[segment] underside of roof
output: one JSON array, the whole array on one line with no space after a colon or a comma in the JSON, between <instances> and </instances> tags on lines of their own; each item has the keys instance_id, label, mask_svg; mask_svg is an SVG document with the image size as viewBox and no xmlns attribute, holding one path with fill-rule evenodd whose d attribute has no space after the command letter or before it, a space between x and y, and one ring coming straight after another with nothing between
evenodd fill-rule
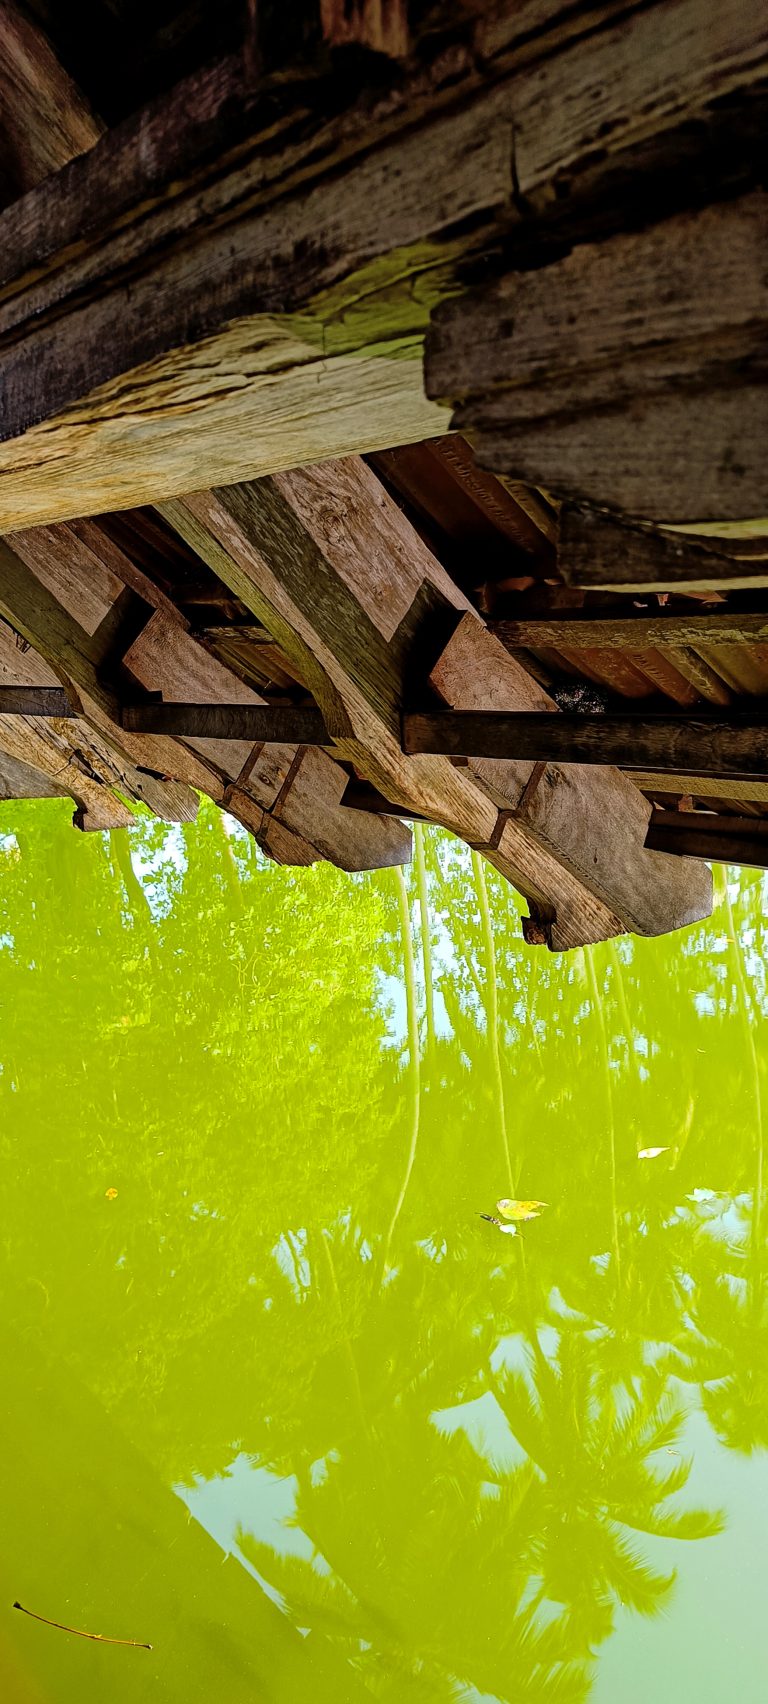
<instances>
[{"instance_id":1,"label":"underside of roof","mask_svg":"<svg viewBox=\"0 0 768 1704\"><path fill-rule=\"evenodd\" d=\"M411 819L440 822L483 853L529 900L526 939L560 949L630 930L658 934L706 915L712 894L707 859L768 865L768 496L765 487L766 202L755 145L766 112L766 18L728 0L662 0L641 4L308 2L293 8L90 0L85 7L4 0L0 11L0 634L0 791L8 798L71 794L80 827L123 826L137 802L170 819L193 816L200 790L230 809L277 861L368 869L408 859Z\"/></svg>"}]
</instances>

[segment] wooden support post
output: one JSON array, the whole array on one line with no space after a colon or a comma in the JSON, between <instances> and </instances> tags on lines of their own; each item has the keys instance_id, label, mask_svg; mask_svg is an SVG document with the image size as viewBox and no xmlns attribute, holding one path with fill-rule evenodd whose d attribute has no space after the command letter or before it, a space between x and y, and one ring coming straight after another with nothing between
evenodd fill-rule
<instances>
[{"instance_id":1,"label":"wooden support post","mask_svg":"<svg viewBox=\"0 0 768 1704\"><path fill-rule=\"evenodd\" d=\"M319 459L436 436L448 427L448 410L425 397L420 359L431 309L456 291L460 266L504 237L542 259L543 244L616 219L616 184L635 172L633 206L644 174L649 199L672 169L685 196L704 156L708 185L720 164L729 184L753 173L768 37L764 14L738 0L667 0L663 7L573 9L565 29L558 8L540 7L528 20L524 54L509 50L521 35L519 0L504 0L482 26L482 63L472 49L447 55L439 33L382 96L380 78L329 116L326 89L303 85L294 99L255 87L249 64L223 63L188 81L161 104L135 115L0 218L0 334L5 352L0 494L0 528L4 531L234 481ZM577 426L545 439L525 421L514 447L518 478L547 469L588 492L593 471L600 490L655 501L668 483L688 519L696 472L706 463L705 509L749 508L761 470L741 426L749 391L754 444L763 396L740 369L741 390L718 389L697 417L698 452L691 437L687 403L646 401L638 429L646 444L661 419L683 419L684 454L669 456L670 433L657 433L657 462L627 471L627 438L609 418L573 446ZM722 302L744 293L740 279L720 268L716 284ZM740 498L734 464L710 471L714 445L738 451ZM440 396L455 396L454 379L431 375ZM526 290L543 296L543 271L534 270ZM739 362L750 335L737 323ZM692 328L706 342L709 320Z\"/></svg>"},{"instance_id":2,"label":"wooden support post","mask_svg":"<svg viewBox=\"0 0 768 1704\"><path fill-rule=\"evenodd\" d=\"M493 648L494 664L515 671L518 703L547 702L535 684L486 633L479 618L367 467L355 459L282 474L257 484L204 493L164 506L163 514L268 628L311 687L339 755L404 812L439 821L488 853L531 901L553 944L562 946L615 933L625 921L622 896L608 895L604 869L595 874L594 861L553 843L534 825L513 820L479 774L453 766L446 758L403 757L400 738L400 708L409 688L445 648L445 639L462 615ZM708 882L694 872L680 885L662 863L647 864L642 846L649 807L618 775L604 783L617 799L616 820L625 819L624 837L636 860L635 900L626 910L629 926L654 932L707 913L710 901ZM595 807L595 833L604 816L605 798L599 789L592 799L587 778L579 801L582 814Z\"/></svg>"},{"instance_id":3,"label":"wooden support post","mask_svg":"<svg viewBox=\"0 0 768 1704\"><path fill-rule=\"evenodd\" d=\"M427 344L427 391L436 400L455 404L453 426L472 435L480 461L489 468L544 487L556 495L672 523L743 521L768 515L763 445L768 437L768 390L764 382L764 344L768 320L768 282L763 261L768 241L768 195L760 192L677 216L595 245L577 245L567 257L542 268L518 272L439 309Z\"/></svg>"},{"instance_id":4,"label":"wooden support post","mask_svg":"<svg viewBox=\"0 0 768 1704\"><path fill-rule=\"evenodd\" d=\"M628 715L611 711L596 715L565 713L556 716L502 712L436 710L427 712L406 712L403 716L403 749L410 753L441 753L456 757L543 761L564 764L615 764L624 768L676 772L684 769L698 775L723 774L764 776L768 774L768 710L735 712L726 720L669 713Z\"/></svg>"}]
</instances>

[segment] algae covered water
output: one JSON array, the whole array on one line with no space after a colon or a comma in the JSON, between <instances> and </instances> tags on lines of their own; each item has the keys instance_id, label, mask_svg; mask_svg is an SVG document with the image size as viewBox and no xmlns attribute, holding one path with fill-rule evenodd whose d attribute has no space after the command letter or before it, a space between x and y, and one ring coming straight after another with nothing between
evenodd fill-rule
<instances>
[{"instance_id":1,"label":"algae covered water","mask_svg":"<svg viewBox=\"0 0 768 1704\"><path fill-rule=\"evenodd\" d=\"M80 837L60 804L4 805L0 822L1 1176L0 1675L8 1704L254 1704L510 1700L510 1704L763 1703L768 1669L768 1350L764 879L756 872L716 871L717 908L706 925L657 941L624 940L558 958L522 946L515 898L494 873L443 834L420 833L412 869L350 879L327 867L293 873L264 863L246 836L207 806L195 825L169 829L147 819L128 832ZM508 1235L484 1218L505 1197L547 1203Z\"/></svg>"}]
</instances>

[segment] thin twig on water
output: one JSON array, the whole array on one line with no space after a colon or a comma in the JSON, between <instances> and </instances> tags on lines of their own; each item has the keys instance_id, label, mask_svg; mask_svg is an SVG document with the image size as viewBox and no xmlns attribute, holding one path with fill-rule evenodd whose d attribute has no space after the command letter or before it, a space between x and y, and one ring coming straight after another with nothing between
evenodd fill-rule
<instances>
[{"instance_id":1,"label":"thin twig on water","mask_svg":"<svg viewBox=\"0 0 768 1704\"><path fill-rule=\"evenodd\" d=\"M113 1638L108 1636L79 1629L51 1620L28 1609L19 1602L15 1600L13 1608L47 1625L74 1635L95 1641L117 1645L152 1650L152 1645L138 1640Z\"/></svg>"}]
</instances>

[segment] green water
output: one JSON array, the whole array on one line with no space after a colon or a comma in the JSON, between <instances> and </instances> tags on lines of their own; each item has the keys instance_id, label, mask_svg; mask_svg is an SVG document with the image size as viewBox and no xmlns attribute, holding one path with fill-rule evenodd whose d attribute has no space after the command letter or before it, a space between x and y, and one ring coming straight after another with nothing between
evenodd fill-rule
<instances>
[{"instance_id":1,"label":"green water","mask_svg":"<svg viewBox=\"0 0 768 1704\"><path fill-rule=\"evenodd\" d=\"M511 891L447 837L426 834L414 869L359 879L266 866L244 836L208 808L193 828L140 823L127 835L80 837L59 804L4 806L0 818L1 1179L0 1660L2 1704L121 1704L485 1700L609 1704L763 1704L767 1694L768 1369L764 1029L767 1000L764 884L755 872L717 872L717 907L709 923L668 940L612 944L559 959L523 949ZM537 1197L550 1205L514 1238L480 1219L503 1196ZM153 1651L95 1643L45 1626L10 1608L16 1598L39 1615L111 1637L151 1642Z\"/></svg>"}]
</instances>

